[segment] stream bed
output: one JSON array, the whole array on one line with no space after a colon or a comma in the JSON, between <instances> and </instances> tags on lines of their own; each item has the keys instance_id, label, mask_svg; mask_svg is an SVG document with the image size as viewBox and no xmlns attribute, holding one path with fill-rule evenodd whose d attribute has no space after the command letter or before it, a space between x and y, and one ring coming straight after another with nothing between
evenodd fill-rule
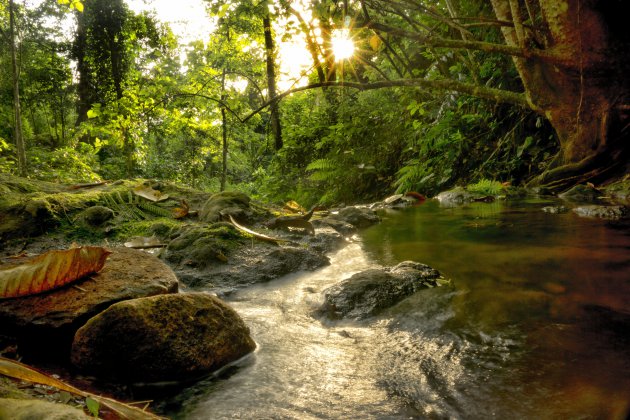
<instances>
[{"instance_id":1,"label":"stream bed","mask_svg":"<svg viewBox=\"0 0 630 420\"><path fill-rule=\"evenodd\" d=\"M532 418L626 419L630 409L630 224L579 217L572 213L550 214L541 211L542 206L558 204L551 200L534 199L473 204L454 208L442 208L434 200L417 207L383 212L381 223L361 232L359 238L331 256L331 265L311 273L298 273L235 293L228 300L248 324L259 349L222 373L193 385L160 405L161 413L175 419L287 419ZM382 265L393 265L405 260L413 260L431 265L452 281L452 285L420 291L375 318L363 321L324 321L311 315L322 301L322 291L354 273Z\"/></svg>"}]
</instances>

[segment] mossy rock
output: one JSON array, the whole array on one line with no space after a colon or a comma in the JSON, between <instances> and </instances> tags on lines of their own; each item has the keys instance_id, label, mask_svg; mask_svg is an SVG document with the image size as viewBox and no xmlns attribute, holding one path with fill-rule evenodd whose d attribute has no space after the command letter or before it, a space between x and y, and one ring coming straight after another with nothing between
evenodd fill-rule
<instances>
[{"instance_id":1,"label":"mossy rock","mask_svg":"<svg viewBox=\"0 0 630 420\"><path fill-rule=\"evenodd\" d=\"M233 309L216 297L203 293L190 293L159 296L129 300L115 304L91 319L77 331L72 346L71 362L84 372L127 382L149 382L193 379L213 371L250 353L256 346L245 323Z\"/></svg>"},{"instance_id":2,"label":"mossy rock","mask_svg":"<svg viewBox=\"0 0 630 420\"><path fill-rule=\"evenodd\" d=\"M160 217L161 218L137 221L131 221L119 223L115 228L115 238L122 240L126 240L131 237L136 236L150 236L154 235L163 238L167 239L172 237L174 232L182 228L182 222L170 218Z\"/></svg>"},{"instance_id":3,"label":"mossy rock","mask_svg":"<svg viewBox=\"0 0 630 420\"><path fill-rule=\"evenodd\" d=\"M90 418L83 411L68 405L64 404L50 402L37 399L24 399L2 398L0 401L0 418L5 419L25 419L72 420L89 420Z\"/></svg>"},{"instance_id":4,"label":"mossy rock","mask_svg":"<svg viewBox=\"0 0 630 420\"><path fill-rule=\"evenodd\" d=\"M172 263L181 264L193 267L203 268L214 263L223 263L227 261L227 255L231 251L239 246L242 236L229 224L221 224L217 223L208 227L197 227L185 229L181 234L170 242L167 251L166 260Z\"/></svg>"},{"instance_id":5,"label":"mossy rock","mask_svg":"<svg viewBox=\"0 0 630 420\"><path fill-rule=\"evenodd\" d=\"M13 398L20 399L27 398L30 396L17 386L16 382L6 377L0 376L0 398Z\"/></svg>"},{"instance_id":6,"label":"mossy rock","mask_svg":"<svg viewBox=\"0 0 630 420\"><path fill-rule=\"evenodd\" d=\"M83 222L87 227L91 227L95 228L102 227L103 225L114 217L114 211L108 207L102 206L92 206L81 212L79 216L79 220Z\"/></svg>"},{"instance_id":7,"label":"mossy rock","mask_svg":"<svg viewBox=\"0 0 630 420\"><path fill-rule=\"evenodd\" d=\"M560 194L559 193L559 197L565 200L575 202L595 202L599 197L603 195L602 191L601 191L590 185L576 185L568 190Z\"/></svg>"},{"instance_id":8,"label":"mossy rock","mask_svg":"<svg viewBox=\"0 0 630 420\"><path fill-rule=\"evenodd\" d=\"M250 207L250 197L241 192L231 191L225 191L212 195L204 204L200 213L200 220L210 223L218 222L224 220L224 217L231 216L240 221L248 221L251 217L253 213Z\"/></svg>"},{"instance_id":9,"label":"mossy rock","mask_svg":"<svg viewBox=\"0 0 630 420\"><path fill-rule=\"evenodd\" d=\"M626 178L628 179L621 180L607 186L604 189L607 195L611 196L613 199L624 202L630 202L630 178Z\"/></svg>"}]
</instances>

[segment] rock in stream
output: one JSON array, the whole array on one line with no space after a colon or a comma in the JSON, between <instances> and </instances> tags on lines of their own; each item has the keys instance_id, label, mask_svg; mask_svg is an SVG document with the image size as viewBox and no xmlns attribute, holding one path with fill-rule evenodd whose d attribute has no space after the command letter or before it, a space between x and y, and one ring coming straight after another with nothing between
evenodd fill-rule
<instances>
[{"instance_id":1,"label":"rock in stream","mask_svg":"<svg viewBox=\"0 0 630 420\"><path fill-rule=\"evenodd\" d=\"M393 267L367 270L356 274L329 288L324 291L325 302L316 313L326 316L331 319L345 318L364 319L378 314L383 310L392 306L419 290L440 285L439 280L443 279L438 271L424 264L411 261L404 261Z\"/></svg>"}]
</instances>

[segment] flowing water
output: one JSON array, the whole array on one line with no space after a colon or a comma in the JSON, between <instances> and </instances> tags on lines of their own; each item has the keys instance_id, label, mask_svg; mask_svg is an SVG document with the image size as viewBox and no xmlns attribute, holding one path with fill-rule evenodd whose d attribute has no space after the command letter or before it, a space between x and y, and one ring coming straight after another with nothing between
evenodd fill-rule
<instances>
[{"instance_id":1,"label":"flowing water","mask_svg":"<svg viewBox=\"0 0 630 420\"><path fill-rule=\"evenodd\" d=\"M629 225L576 217L573 213L551 215L539 209L551 203L541 200L475 204L446 210L433 201L414 208L384 213L381 224L362 231L359 242L350 244L332 256L332 265L312 273L301 273L241 291L230 298L230 303L247 322L259 347L255 353L219 375L189 387L163 407L166 415L181 419L350 419L442 418L625 419L630 411L630 232ZM418 292L376 318L361 322L317 320L310 315L321 302L321 291L358 271L381 265L393 265L406 259L430 264L452 280L452 285Z\"/></svg>"}]
</instances>

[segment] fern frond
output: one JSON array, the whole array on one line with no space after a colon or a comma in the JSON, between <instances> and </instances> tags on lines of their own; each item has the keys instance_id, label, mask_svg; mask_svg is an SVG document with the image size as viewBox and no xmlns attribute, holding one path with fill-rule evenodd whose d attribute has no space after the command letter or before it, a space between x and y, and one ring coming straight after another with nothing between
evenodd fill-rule
<instances>
[{"instance_id":1,"label":"fern frond","mask_svg":"<svg viewBox=\"0 0 630 420\"><path fill-rule=\"evenodd\" d=\"M154 204L145 201L138 203L138 207L151 214L157 216L168 217L172 217L172 213L169 210Z\"/></svg>"},{"instance_id":2,"label":"fern frond","mask_svg":"<svg viewBox=\"0 0 630 420\"><path fill-rule=\"evenodd\" d=\"M335 168L335 162L331 159L325 158L317 159L311 162L306 168L307 171L333 171Z\"/></svg>"}]
</instances>

